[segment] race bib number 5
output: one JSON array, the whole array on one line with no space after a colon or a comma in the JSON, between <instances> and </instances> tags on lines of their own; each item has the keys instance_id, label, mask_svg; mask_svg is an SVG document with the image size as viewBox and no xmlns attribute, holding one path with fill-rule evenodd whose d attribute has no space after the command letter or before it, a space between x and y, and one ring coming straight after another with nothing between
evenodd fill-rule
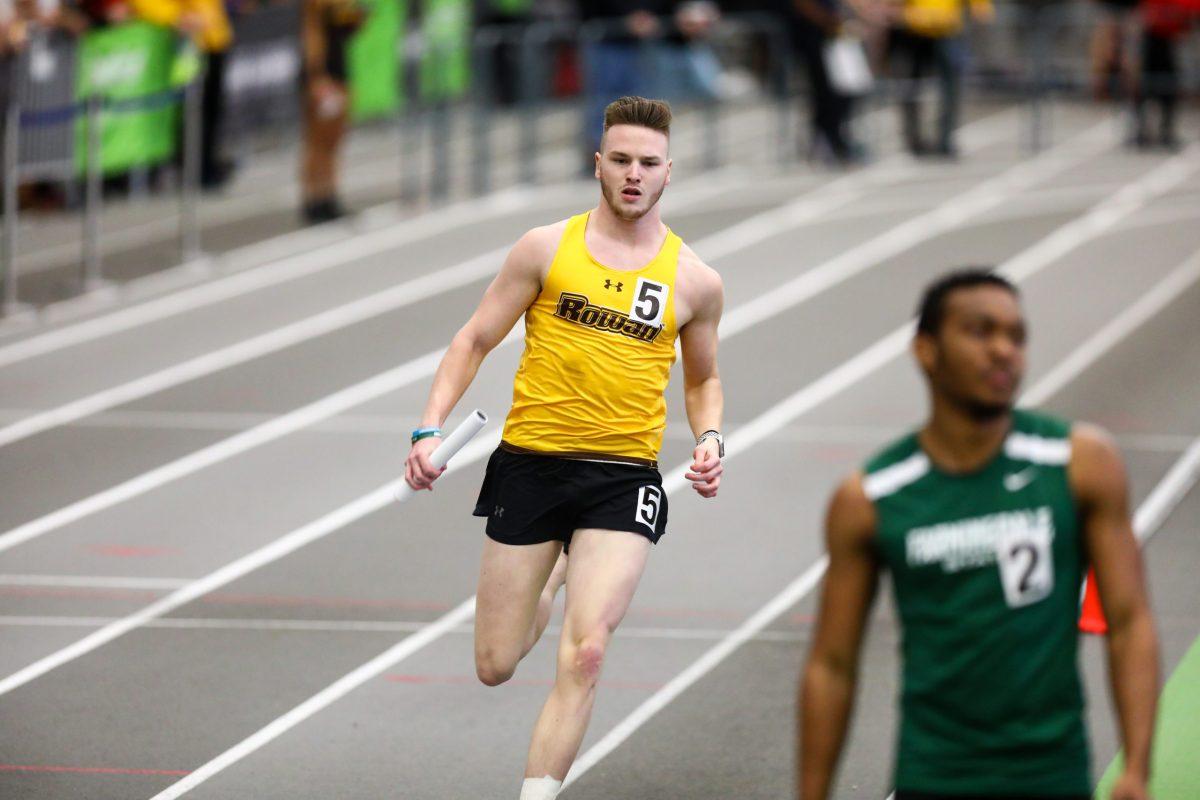
<instances>
[{"instance_id":1,"label":"race bib number 5","mask_svg":"<svg viewBox=\"0 0 1200 800\"><path fill-rule=\"evenodd\" d=\"M1053 589L1054 581L1052 548L1053 524L1049 509L1044 509L1031 524L1015 526L1004 532L997 540L997 562L1006 602L1010 608L1019 608L1045 599Z\"/></svg>"},{"instance_id":2,"label":"race bib number 5","mask_svg":"<svg viewBox=\"0 0 1200 800\"><path fill-rule=\"evenodd\" d=\"M635 521L647 526L652 532L656 530L657 520L661 509L662 497L660 488L651 484L639 489L637 505L635 513Z\"/></svg>"},{"instance_id":3,"label":"race bib number 5","mask_svg":"<svg viewBox=\"0 0 1200 800\"><path fill-rule=\"evenodd\" d=\"M659 327L663 326L667 301L670 289L667 285L643 278L639 278L636 284L630 315L631 318L649 325Z\"/></svg>"}]
</instances>

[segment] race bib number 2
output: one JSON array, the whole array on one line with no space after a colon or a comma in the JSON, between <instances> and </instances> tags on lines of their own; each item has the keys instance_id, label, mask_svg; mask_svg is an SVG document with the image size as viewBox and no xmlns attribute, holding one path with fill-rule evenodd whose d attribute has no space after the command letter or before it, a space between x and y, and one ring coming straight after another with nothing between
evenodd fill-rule
<instances>
[{"instance_id":1,"label":"race bib number 2","mask_svg":"<svg viewBox=\"0 0 1200 800\"><path fill-rule=\"evenodd\" d=\"M997 561L1006 602L1010 608L1019 608L1045 599L1053 589L1054 581L1052 548L1053 526L1048 513L1034 524L1005 531L997 540Z\"/></svg>"}]
</instances>

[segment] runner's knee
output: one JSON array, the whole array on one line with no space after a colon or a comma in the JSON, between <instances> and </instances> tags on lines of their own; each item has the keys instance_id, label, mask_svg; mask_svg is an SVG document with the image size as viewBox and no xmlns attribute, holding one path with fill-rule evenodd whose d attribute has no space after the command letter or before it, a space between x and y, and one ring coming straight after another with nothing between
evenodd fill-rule
<instances>
[{"instance_id":1,"label":"runner's knee","mask_svg":"<svg viewBox=\"0 0 1200 800\"><path fill-rule=\"evenodd\" d=\"M602 668L608 636L596 635L581 637L569 647L564 664L573 682L589 687L595 684Z\"/></svg>"},{"instance_id":2,"label":"runner's knee","mask_svg":"<svg viewBox=\"0 0 1200 800\"><path fill-rule=\"evenodd\" d=\"M477 648L475 661L477 676L482 683L488 686L497 686L509 680L515 672L517 659L505 657L492 648Z\"/></svg>"}]
</instances>

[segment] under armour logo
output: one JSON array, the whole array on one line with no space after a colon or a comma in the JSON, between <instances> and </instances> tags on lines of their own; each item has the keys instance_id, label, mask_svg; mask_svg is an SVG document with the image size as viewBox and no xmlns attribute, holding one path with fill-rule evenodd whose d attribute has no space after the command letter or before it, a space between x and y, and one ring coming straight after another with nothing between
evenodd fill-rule
<instances>
[{"instance_id":1,"label":"under armour logo","mask_svg":"<svg viewBox=\"0 0 1200 800\"><path fill-rule=\"evenodd\" d=\"M499 518L503 517L505 509L501 506L495 506L492 516Z\"/></svg>"},{"instance_id":2,"label":"under armour logo","mask_svg":"<svg viewBox=\"0 0 1200 800\"><path fill-rule=\"evenodd\" d=\"M605 280L604 288L609 289L614 287L613 282L609 279ZM618 282L614 285L617 292L621 292L623 288L623 282Z\"/></svg>"}]
</instances>

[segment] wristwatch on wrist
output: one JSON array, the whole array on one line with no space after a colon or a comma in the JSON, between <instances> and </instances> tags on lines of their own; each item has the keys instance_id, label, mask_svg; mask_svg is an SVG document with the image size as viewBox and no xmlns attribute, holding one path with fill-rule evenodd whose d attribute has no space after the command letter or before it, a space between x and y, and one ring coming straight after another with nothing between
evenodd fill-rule
<instances>
[{"instance_id":1,"label":"wristwatch on wrist","mask_svg":"<svg viewBox=\"0 0 1200 800\"><path fill-rule=\"evenodd\" d=\"M723 438L719 431L715 430L707 430L700 435L695 442L698 446L708 439L716 439L719 449L718 453L720 458L723 458L725 454Z\"/></svg>"}]
</instances>

